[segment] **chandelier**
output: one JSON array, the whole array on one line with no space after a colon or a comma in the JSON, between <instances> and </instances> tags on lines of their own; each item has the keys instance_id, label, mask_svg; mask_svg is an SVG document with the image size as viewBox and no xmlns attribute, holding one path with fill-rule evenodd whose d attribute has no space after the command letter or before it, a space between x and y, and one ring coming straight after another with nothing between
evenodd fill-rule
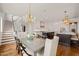
<instances>
[{"instance_id":1,"label":"chandelier","mask_svg":"<svg viewBox=\"0 0 79 59\"><path fill-rule=\"evenodd\" d=\"M64 24L69 24L69 20L67 12L68 11L64 11L65 15L64 20Z\"/></svg>"},{"instance_id":2,"label":"chandelier","mask_svg":"<svg viewBox=\"0 0 79 59\"><path fill-rule=\"evenodd\" d=\"M31 4L29 4L28 7L28 11L27 14L28 12L27 16L28 22L30 25L34 20L35 22L36 17L32 16Z\"/></svg>"},{"instance_id":3,"label":"chandelier","mask_svg":"<svg viewBox=\"0 0 79 59\"><path fill-rule=\"evenodd\" d=\"M28 16L27 14L28 22L28 23L32 23L32 17L31 8L31 4L29 4L28 11Z\"/></svg>"}]
</instances>

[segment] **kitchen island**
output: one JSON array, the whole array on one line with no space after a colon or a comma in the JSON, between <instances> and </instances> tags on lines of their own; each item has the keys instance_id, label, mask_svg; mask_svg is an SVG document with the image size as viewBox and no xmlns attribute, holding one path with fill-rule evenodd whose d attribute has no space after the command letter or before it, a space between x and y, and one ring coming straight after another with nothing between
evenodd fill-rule
<instances>
[{"instance_id":1,"label":"kitchen island","mask_svg":"<svg viewBox=\"0 0 79 59\"><path fill-rule=\"evenodd\" d=\"M56 35L60 36L59 37L59 44L62 44L68 46L72 46L76 45L79 46L79 42L78 38L71 38L76 35L75 34L69 33L61 33Z\"/></svg>"}]
</instances>

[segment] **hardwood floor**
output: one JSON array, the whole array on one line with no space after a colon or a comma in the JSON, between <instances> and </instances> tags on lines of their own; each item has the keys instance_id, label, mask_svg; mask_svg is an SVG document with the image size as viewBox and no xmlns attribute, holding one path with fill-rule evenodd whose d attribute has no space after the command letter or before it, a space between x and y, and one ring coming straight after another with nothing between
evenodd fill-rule
<instances>
[{"instance_id":1,"label":"hardwood floor","mask_svg":"<svg viewBox=\"0 0 79 59\"><path fill-rule=\"evenodd\" d=\"M3 56L18 56L19 55L17 50L16 49L16 44L3 44L5 45L1 45L0 48L0 55Z\"/></svg>"},{"instance_id":2,"label":"hardwood floor","mask_svg":"<svg viewBox=\"0 0 79 59\"><path fill-rule=\"evenodd\" d=\"M79 56L79 47L70 47L62 45L58 45L57 52L57 56ZM0 56L20 56L17 51L16 48L16 44L4 44L6 45L1 45L0 48Z\"/></svg>"},{"instance_id":3,"label":"hardwood floor","mask_svg":"<svg viewBox=\"0 0 79 59\"><path fill-rule=\"evenodd\" d=\"M78 46L76 47L71 47L62 45L58 45L57 52L57 56L79 56L79 47Z\"/></svg>"}]
</instances>

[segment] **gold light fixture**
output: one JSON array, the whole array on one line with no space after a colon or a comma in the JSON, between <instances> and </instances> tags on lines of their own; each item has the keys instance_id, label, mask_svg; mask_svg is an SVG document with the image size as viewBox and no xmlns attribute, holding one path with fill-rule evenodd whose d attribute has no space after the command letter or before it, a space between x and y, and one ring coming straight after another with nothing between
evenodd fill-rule
<instances>
[{"instance_id":1,"label":"gold light fixture","mask_svg":"<svg viewBox=\"0 0 79 59\"><path fill-rule=\"evenodd\" d=\"M29 4L29 6L28 10L29 8L28 13L28 22L31 23L32 23L32 19L31 8L31 4Z\"/></svg>"},{"instance_id":2,"label":"gold light fixture","mask_svg":"<svg viewBox=\"0 0 79 59\"><path fill-rule=\"evenodd\" d=\"M28 32L30 32L31 33L33 29L33 21L37 18L32 16L31 4L29 4L28 7L27 17L25 18L27 18L28 26Z\"/></svg>"},{"instance_id":3,"label":"gold light fixture","mask_svg":"<svg viewBox=\"0 0 79 59\"><path fill-rule=\"evenodd\" d=\"M31 24L36 18L37 17L33 17L32 14L31 10L32 12L31 8L31 4L29 4L28 9L28 16L27 14L28 23Z\"/></svg>"},{"instance_id":4,"label":"gold light fixture","mask_svg":"<svg viewBox=\"0 0 79 59\"><path fill-rule=\"evenodd\" d=\"M69 19L68 18L67 11L64 11L65 15L64 22L64 24L69 24Z\"/></svg>"},{"instance_id":5,"label":"gold light fixture","mask_svg":"<svg viewBox=\"0 0 79 59\"><path fill-rule=\"evenodd\" d=\"M28 26L28 33L31 33L32 31L32 19L33 19L31 11L31 4L28 4L27 13L26 18Z\"/></svg>"}]
</instances>

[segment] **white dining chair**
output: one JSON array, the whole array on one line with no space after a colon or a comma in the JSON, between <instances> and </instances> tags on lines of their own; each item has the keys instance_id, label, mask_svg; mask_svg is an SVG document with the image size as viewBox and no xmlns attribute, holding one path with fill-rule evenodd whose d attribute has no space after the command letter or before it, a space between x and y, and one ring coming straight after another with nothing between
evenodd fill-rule
<instances>
[{"instance_id":1,"label":"white dining chair","mask_svg":"<svg viewBox=\"0 0 79 59\"><path fill-rule=\"evenodd\" d=\"M44 56L56 56L57 48L59 40L59 37L58 36L54 36L54 38L52 39L48 39L47 37L45 44L44 52Z\"/></svg>"}]
</instances>

